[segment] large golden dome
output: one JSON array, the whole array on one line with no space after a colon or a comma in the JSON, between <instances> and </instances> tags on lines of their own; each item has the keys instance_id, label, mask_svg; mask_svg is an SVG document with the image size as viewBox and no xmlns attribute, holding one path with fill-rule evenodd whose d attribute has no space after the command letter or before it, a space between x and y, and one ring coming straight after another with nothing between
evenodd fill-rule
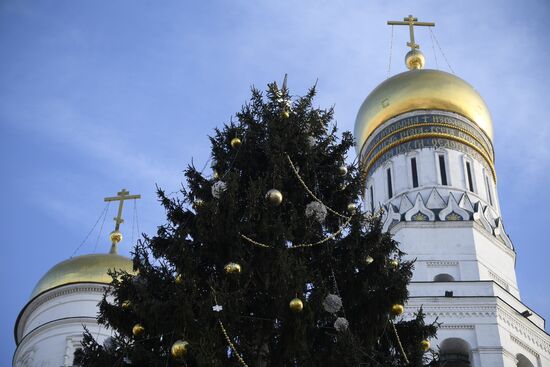
<instances>
[{"instance_id":1,"label":"large golden dome","mask_svg":"<svg viewBox=\"0 0 550 367\"><path fill-rule=\"evenodd\" d=\"M440 110L457 113L469 119L474 123L492 140L493 136L493 127L491 117L486 104L477 91L469 84L463 80L451 74L439 70L421 69L414 69L396 75L383 82L370 93L363 103L358 113L355 124L355 137L358 151L360 151L366 141L373 131L389 119L404 113L419 110Z\"/></svg>"},{"instance_id":2,"label":"large golden dome","mask_svg":"<svg viewBox=\"0 0 550 367\"><path fill-rule=\"evenodd\" d=\"M108 270L124 270L130 273L134 273L132 261L129 258L113 253L107 254L91 254L74 257L57 264L46 273L40 280L32 292L31 297L32 298L48 290L65 284L89 282L107 284L111 283L112 277L107 274Z\"/></svg>"}]
</instances>

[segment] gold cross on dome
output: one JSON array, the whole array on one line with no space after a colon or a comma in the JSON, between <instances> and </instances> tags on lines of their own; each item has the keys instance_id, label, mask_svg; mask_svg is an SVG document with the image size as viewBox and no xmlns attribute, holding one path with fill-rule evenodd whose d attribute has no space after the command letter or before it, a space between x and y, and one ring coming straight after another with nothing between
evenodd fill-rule
<instances>
[{"instance_id":1,"label":"gold cross on dome","mask_svg":"<svg viewBox=\"0 0 550 367\"><path fill-rule=\"evenodd\" d=\"M104 198L104 202L119 201L118 214L114 219L115 223L115 231L119 231L120 225L122 223L124 223L124 218L123 220L122 215L123 205L125 200L135 199L139 199L142 197L139 195L129 195L129 192L125 189L123 189L119 192L118 192L116 197L110 197Z\"/></svg>"},{"instance_id":2,"label":"gold cross on dome","mask_svg":"<svg viewBox=\"0 0 550 367\"><path fill-rule=\"evenodd\" d=\"M425 26L432 27L436 24L432 22L418 22L416 18L411 15L407 16L409 17L404 18L404 21L388 21L387 24L390 25L408 25L410 34L410 42L407 42L407 46L408 46L413 50L418 49L419 45L415 43L414 32L414 26Z\"/></svg>"}]
</instances>

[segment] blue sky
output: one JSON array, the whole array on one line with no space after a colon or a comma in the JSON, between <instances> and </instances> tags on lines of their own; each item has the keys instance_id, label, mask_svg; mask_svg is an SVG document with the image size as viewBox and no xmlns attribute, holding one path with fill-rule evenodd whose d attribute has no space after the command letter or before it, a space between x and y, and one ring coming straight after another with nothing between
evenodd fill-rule
<instances>
[{"instance_id":1,"label":"blue sky","mask_svg":"<svg viewBox=\"0 0 550 367\"><path fill-rule=\"evenodd\" d=\"M454 72L476 87L488 104L494 119L498 187L505 226L517 249L517 274L523 301L550 320L550 301L546 279L550 278L548 228L550 197L550 126L548 122L550 39L547 23L550 15L550 3L544 0L508 1L312 1L203 1L194 3L181 1L5 1L0 2L0 136L2 209L0 220L3 236L0 290L4 296L0 318L0 365L9 365L14 348L13 324L36 282L54 264L71 256L104 209L103 197L115 194L122 186L143 196L137 204L140 229L151 234L164 217L154 194L156 183L170 192L179 190L183 170L193 157L198 167L207 161L209 152L208 133L228 120L248 98L251 84L260 88L288 73L291 92L301 95L318 79L319 106L335 106L339 128L352 131L357 109L370 91L387 77L390 49L390 28L384 23L412 13L425 21L436 21L435 33ZM408 32L406 28L394 28L391 75L404 70L403 59ZM427 67L448 70L440 52L436 62L428 31L420 28L416 37L427 58ZM121 252L127 254L131 247L132 211L128 208ZM112 206L96 251L108 251L108 235L115 212ZM77 254L93 253L98 233L97 228Z\"/></svg>"}]
</instances>

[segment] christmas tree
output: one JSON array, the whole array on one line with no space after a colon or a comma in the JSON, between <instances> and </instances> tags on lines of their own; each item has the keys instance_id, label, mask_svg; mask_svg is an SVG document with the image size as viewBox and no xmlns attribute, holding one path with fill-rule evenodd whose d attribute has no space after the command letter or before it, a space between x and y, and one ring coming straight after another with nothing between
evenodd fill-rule
<instances>
[{"instance_id":1,"label":"christmas tree","mask_svg":"<svg viewBox=\"0 0 550 367\"><path fill-rule=\"evenodd\" d=\"M88 332L76 360L82 366L247 366L252 367L301 366L420 366L435 363L427 339L435 335L437 325L424 323L422 311L404 321L402 315L413 263L401 260L402 254L389 233L383 233L379 213L363 212L360 202L362 183L361 171L357 164L346 164L346 155L353 146L353 136L346 131L339 138L333 120L333 109L320 109L313 106L315 86L303 97L291 97L285 83L280 89L276 83L269 85L265 94L253 88L251 99L231 121L211 137L212 177L191 166L186 169L187 184L179 197L171 197L159 189L158 194L168 218L154 237L146 237L134 247L135 274L114 272L112 286L100 304L99 322L115 330L114 336L99 345Z\"/></svg>"}]
</instances>

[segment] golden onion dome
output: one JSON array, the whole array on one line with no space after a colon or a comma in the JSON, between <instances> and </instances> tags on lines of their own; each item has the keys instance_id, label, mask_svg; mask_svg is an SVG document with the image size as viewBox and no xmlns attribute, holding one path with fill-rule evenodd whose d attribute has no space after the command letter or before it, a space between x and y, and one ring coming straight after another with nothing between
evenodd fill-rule
<instances>
[{"instance_id":1,"label":"golden onion dome","mask_svg":"<svg viewBox=\"0 0 550 367\"><path fill-rule=\"evenodd\" d=\"M108 270L123 270L129 273L134 273L132 260L126 257L112 253L107 254L91 254L74 257L57 264L44 275L37 284L32 292L31 297L32 298L46 291L62 285L74 283L100 283L107 284L111 283L112 279L108 274Z\"/></svg>"},{"instance_id":2,"label":"golden onion dome","mask_svg":"<svg viewBox=\"0 0 550 367\"><path fill-rule=\"evenodd\" d=\"M493 127L490 113L486 104L480 95L470 84L458 77L443 71L426 69L412 69L389 78L373 90L367 97L360 108L356 119L354 132L358 151L360 151L366 141L373 132L387 120L404 113L419 110L440 110L457 113L467 118L473 122L492 140L493 136Z\"/></svg>"}]
</instances>

